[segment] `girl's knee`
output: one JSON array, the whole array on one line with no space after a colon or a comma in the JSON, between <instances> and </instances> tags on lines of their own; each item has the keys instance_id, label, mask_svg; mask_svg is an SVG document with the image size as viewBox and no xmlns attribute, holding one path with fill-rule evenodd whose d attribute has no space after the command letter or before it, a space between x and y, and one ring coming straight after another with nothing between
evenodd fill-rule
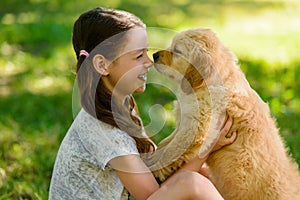
<instances>
[{"instance_id":1,"label":"girl's knee","mask_svg":"<svg viewBox=\"0 0 300 200\"><path fill-rule=\"evenodd\" d=\"M182 182L184 183L185 187L187 187L193 190L199 190L199 188L204 188L208 187L213 186L212 184L207 178L196 172L188 171L184 171L182 175Z\"/></svg>"},{"instance_id":2,"label":"girl's knee","mask_svg":"<svg viewBox=\"0 0 300 200\"><path fill-rule=\"evenodd\" d=\"M182 188L182 192L183 191L188 195L188 199L208 199L212 197L217 196L221 197L212 183L212 182L205 177L198 173L197 172L185 171L186 172L182 172L179 178L178 185L179 183ZM212 198L215 199L219 199L217 198Z\"/></svg>"}]
</instances>

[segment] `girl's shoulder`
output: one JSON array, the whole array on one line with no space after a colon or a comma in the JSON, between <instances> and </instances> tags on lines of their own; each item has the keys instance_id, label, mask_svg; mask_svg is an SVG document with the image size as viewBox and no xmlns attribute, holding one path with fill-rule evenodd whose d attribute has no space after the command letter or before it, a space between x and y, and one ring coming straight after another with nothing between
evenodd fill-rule
<instances>
[{"instance_id":1,"label":"girl's shoulder","mask_svg":"<svg viewBox=\"0 0 300 200\"><path fill-rule=\"evenodd\" d=\"M109 160L114 157L117 156L132 154L139 154L134 139L125 132L95 118L82 109L78 114L75 119L69 131L69 136L73 138L73 144L75 143L78 148L82 149L80 152L84 151L90 155L97 155L97 158L101 158L101 167L103 168L108 161Z\"/></svg>"},{"instance_id":2,"label":"girl's shoulder","mask_svg":"<svg viewBox=\"0 0 300 200\"><path fill-rule=\"evenodd\" d=\"M97 140L97 138L101 138L103 142L103 138L110 138L110 140L113 140L119 138L128 139L126 140L134 141L127 133L111 125L97 119L88 113L83 109L81 109L81 110L76 117L72 125L71 129L72 129L78 133L82 137L90 137L94 140Z\"/></svg>"},{"instance_id":3,"label":"girl's shoulder","mask_svg":"<svg viewBox=\"0 0 300 200\"><path fill-rule=\"evenodd\" d=\"M111 131L115 128L109 124L106 123L99 120L87 112L82 108L76 117L73 123L74 126L75 124L75 127L80 129L81 128L87 130L95 128L96 128L98 131L100 127L102 129L100 130Z\"/></svg>"}]
</instances>

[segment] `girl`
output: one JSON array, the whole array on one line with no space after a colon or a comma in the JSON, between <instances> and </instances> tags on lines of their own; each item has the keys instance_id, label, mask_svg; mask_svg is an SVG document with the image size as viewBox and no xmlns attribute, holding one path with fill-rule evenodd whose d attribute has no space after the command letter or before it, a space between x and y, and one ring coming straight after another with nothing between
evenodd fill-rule
<instances>
[{"instance_id":1,"label":"girl","mask_svg":"<svg viewBox=\"0 0 300 200\"><path fill-rule=\"evenodd\" d=\"M112 9L96 8L81 15L74 24L73 33L73 45L77 58L77 79L80 92L82 109L77 116L61 144L54 167L50 188L49 199L128 199L128 191L136 200L201 199L223 199L210 181L199 173L206 158L195 158L184 166L160 186L141 158L141 154L154 151L155 145L144 132L141 120L132 94L145 91L146 76L149 69L153 64L147 54L147 35L145 26L140 19L130 13ZM212 152L234 141L236 134L229 138L225 137L232 124L232 118L229 118L222 129L220 138Z\"/></svg>"}]
</instances>

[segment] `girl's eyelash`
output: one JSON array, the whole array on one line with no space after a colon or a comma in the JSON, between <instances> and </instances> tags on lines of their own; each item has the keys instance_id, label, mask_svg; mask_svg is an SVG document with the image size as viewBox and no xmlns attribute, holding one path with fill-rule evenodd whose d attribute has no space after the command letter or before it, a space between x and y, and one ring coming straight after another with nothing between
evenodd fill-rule
<instances>
[{"instance_id":1,"label":"girl's eyelash","mask_svg":"<svg viewBox=\"0 0 300 200\"><path fill-rule=\"evenodd\" d=\"M144 52L144 51L140 53L142 54L139 54L136 58L138 59L143 57L144 56ZM148 52L148 49L146 49L146 52Z\"/></svg>"}]
</instances>

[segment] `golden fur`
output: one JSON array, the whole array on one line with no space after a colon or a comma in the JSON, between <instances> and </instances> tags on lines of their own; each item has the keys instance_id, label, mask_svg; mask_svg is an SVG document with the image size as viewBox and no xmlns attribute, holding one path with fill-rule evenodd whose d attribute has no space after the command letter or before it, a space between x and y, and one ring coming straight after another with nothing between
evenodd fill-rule
<instances>
[{"instance_id":1,"label":"golden fur","mask_svg":"<svg viewBox=\"0 0 300 200\"><path fill-rule=\"evenodd\" d=\"M237 58L219 40L210 29L189 29L176 35L169 49L157 52L154 56L155 66L157 70L180 84L181 88L176 108L177 126L173 133L159 144L156 152L148 158L146 162L157 178L163 181L171 175L181 166L197 155L204 156L214 144L219 133L220 125L224 123L226 110L229 115L234 117L234 122L231 130L238 130L238 135L235 142L210 155L207 162L212 174L211 180L222 195L227 200L291 200L300 199L300 177L297 165L288 154L275 122L271 116L269 108L249 85L244 75L237 64Z\"/></svg>"}]
</instances>

